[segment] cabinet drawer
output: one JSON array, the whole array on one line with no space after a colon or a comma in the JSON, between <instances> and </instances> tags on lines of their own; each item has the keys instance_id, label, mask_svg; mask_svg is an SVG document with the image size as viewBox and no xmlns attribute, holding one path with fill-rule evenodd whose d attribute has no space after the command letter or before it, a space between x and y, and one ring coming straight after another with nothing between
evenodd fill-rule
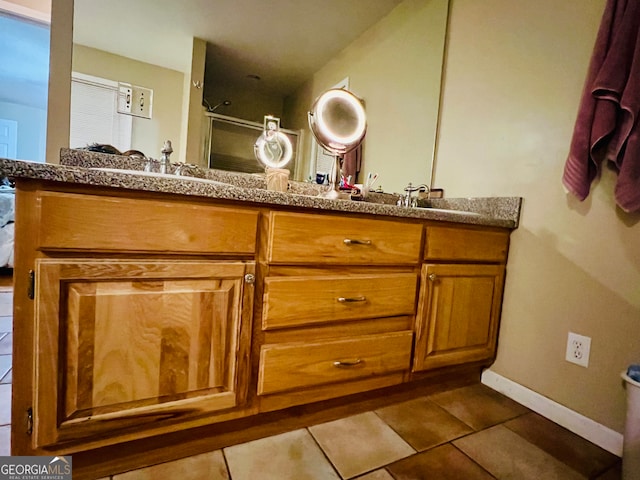
<instances>
[{"instance_id":1,"label":"cabinet drawer","mask_svg":"<svg viewBox=\"0 0 640 480\"><path fill-rule=\"evenodd\" d=\"M264 345L261 350L258 386L258 394L262 395L335 382L354 380L408 369L411 355L412 331L398 332L356 337L342 340L306 343Z\"/></svg>"},{"instance_id":2,"label":"cabinet drawer","mask_svg":"<svg viewBox=\"0 0 640 480\"><path fill-rule=\"evenodd\" d=\"M492 261L501 262L506 261L509 242L509 231L486 231L460 228L442 227L426 227L425 260L451 260Z\"/></svg>"},{"instance_id":3,"label":"cabinet drawer","mask_svg":"<svg viewBox=\"0 0 640 480\"><path fill-rule=\"evenodd\" d=\"M262 324L265 330L312 324L379 317L413 315L415 311L417 284L417 275L410 273L399 273L395 274L304 277L272 277L265 279L264 306Z\"/></svg>"},{"instance_id":4,"label":"cabinet drawer","mask_svg":"<svg viewBox=\"0 0 640 480\"><path fill-rule=\"evenodd\" d=\"M419 263L422 233L422 225L382 220L348 218L337 216L333 216L272 212L270 216L269 241L267 256L269 263L291 263L302 264L306 263L387 265L392 264L412 264Z\"/></svg>"},{"instance_id":5,"label":"cabinet drawer","mask_svg":"<svg viewBox=\"0 0 640 480\"><path fill-rule=\"evenodd\" d=\"M123 251L194 253L222 253L251 254L255 252L258 212L248 210L218 207L189 203L180 203L146 199L130 199L92 195L45 192L39 198L41 219L38 239L39 249L66 249L108 251Z\"/></svg>"}]
</instances>

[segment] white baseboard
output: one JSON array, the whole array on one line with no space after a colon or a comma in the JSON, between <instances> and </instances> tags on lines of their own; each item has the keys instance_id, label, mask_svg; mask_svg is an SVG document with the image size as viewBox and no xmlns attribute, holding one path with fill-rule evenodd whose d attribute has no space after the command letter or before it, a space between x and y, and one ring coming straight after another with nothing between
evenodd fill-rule
<instances>
[{"instance_id":1,"label":"white baseboard","mask_svg":"<svg viewBox=\"0 0 640 480\"><path fill-rule=\"evenodd\" d=\"M494 372L490 370L484 370L481 379L483 384L497 391L561 426L616 455L622 458L623 446L623 435L556 402Z\"/></svg>"}]
</instances>

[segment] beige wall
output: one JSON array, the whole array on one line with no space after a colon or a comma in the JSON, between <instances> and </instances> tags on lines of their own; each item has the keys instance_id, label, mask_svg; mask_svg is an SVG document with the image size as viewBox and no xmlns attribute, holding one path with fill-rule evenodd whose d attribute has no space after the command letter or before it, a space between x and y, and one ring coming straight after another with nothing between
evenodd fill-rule
<instances>
[{"instance_id":1,"label":"beige wall","mask_svg":"<svg viewBox=\"0 0 640 480\"><path fill-rule=\"evenodd\" d=\"M242 85L226 85L214 84L214 80L210 80L212 85L206 87L206 97L212 107L225 100L232 101L231 105L218 108L215 113L221 114L256 122L262 123L265 115L272 115L281 118L282 128L291 128L286 119L282 119L283 113L283 97L273 94L263 93L253 89L246 88Z\"/></svg>"},{"instance_id":2,"label":"beige wall","mask_svg":"<svg viewBox=\"0 0 640 480\"><path fill-rule=\"evenodd\" d=\"M307 127L307 113L317 95L349 76L350 90L364 99L368 123L368 129L363 152L363 175L370 171L380 173L379 183L389 192L400 191L409 183L429 183L436 125L447 8L447 0L405 0L386 17L366 32L318 72L289 99L285 100L285 118L293 124L287 128L299 129ZM309 168L311 135L307 133L303 153L304 164L300 174L308 174Z\"/></svg>"},{"instance_id":3,"label":"beige wall","mask_svg":"<svg viewBox=\"0 0 640 480\"><path fill-rule=\"evenodd\" d=\"M148 156L158 159L165 140L171 140L174 152L180 152L183 104L184 73L137 61L131 59L81 45L75 44L73 48L73 67L74 71L115 81L119 81L153 89L153 96L152 119L133 117L132 149L140 150ZM173 162L179 159L172 157Z\"/></svg>"},{"instance_id":4,"label":"beige wall","mask_svg":"<svg viewBox=\"0 0 640 480\"><path fill-rule=\"evenodd\" d=\"M640 361L640 214L626 214L616 208L613 198L614 173L608 171L583 204L563 192L561 178L590 55L606 0L482 0L453 0L436 177L436 183L445 188L447 196L524 196L521 226L512 236L497 360L492 370L621 433L625 411L625 393L618 374L631 363ZM564 361L568 330L592 337L590 364L586 369Z\"/></svg>"}]
</instances>

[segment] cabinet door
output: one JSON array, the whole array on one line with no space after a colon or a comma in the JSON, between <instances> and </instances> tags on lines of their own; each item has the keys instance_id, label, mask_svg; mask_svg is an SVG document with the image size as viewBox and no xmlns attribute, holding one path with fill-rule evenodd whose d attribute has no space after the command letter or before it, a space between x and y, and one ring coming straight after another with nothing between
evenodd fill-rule
<instances>
[{"instance_id":1,"label":"cabinet door","mask_svg":"<svg viewBox=\"0 0 640 480\"><path fill-rule=\"evenodd\" d=\"M188 420L207 418L242 404L247 396L253 286L251 276L255 268L254 263L232 262L111 260L43 259L36 263L36 334L34 428L34 447L47 447L127 434L127 439L143 437L149 428L179 428Z\"/></svg>"},{"instance_id":2,"label":"cabinet door","mask_svg":"<svg viewBox=\"0 0 640 480\"><path fill-rule=\"evenodd\" d=\"M413 371L418 371L494 358L495 353L504 279L504 266L500 265L444 264L440 265L426 264L422 267L420 297L416 325L416 340Z\"/></svg>"}]
</instances>

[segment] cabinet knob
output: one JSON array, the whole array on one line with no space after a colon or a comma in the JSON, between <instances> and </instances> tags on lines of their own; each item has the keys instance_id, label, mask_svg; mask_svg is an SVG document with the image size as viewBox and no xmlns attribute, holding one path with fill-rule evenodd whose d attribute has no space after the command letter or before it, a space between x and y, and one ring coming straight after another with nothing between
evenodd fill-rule
<instances>
[{"instance_id":1,"label":"cabinet knob","mask_svg":"<svg viewBox=\"0 0 640 480\"><path fill-rule=\"evenodd\" d=\"M370 245L372 244L371 240L367 240L349 239L344 239L343 243L346 245Z\"/></svg>"},{"instance_id":2,"label":"cabinet knob","mask_svg":"<svg viewBox=\"0 0 640 480\"><path fill-rule=\"evenodd\" d=\"M438 278L436 274L432 273L428 275L428 279L433 282L435 282L437 279Z\"/></svg>"},{"instance_id":3,"label":"cabinet knob","mask_svg":"<svg viewBox=\"0 0 640 480\"><path fill-rule=\"evenodd\" d=\"M246 274L244 277L245 283L250 284L254 284L255 282L255 275L251 274Z\"/></svg>"}]
</instances>

